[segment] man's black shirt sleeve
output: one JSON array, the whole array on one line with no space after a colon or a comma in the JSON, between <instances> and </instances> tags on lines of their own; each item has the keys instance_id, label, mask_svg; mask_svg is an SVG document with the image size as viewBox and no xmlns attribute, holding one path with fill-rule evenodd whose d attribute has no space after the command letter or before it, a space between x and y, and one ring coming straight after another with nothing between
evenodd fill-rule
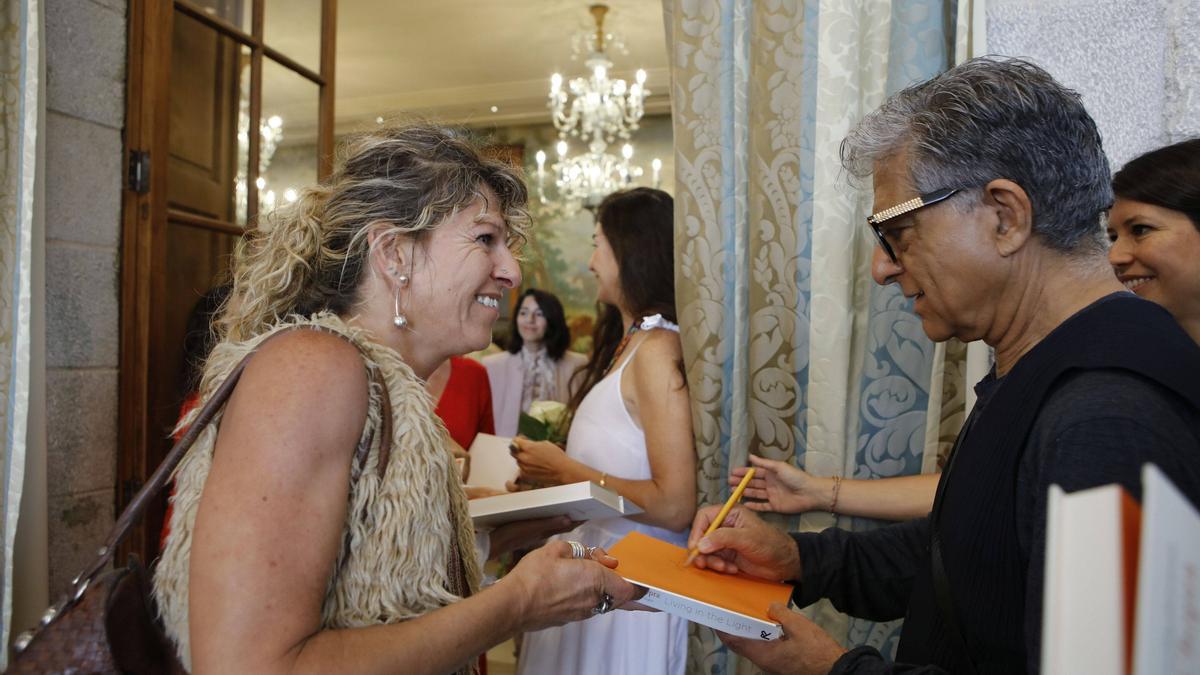
<instances>
[{"instance_id":1,"label":"man's black shirt sleeve","mask_svg":"<svg viewBox=\"0 0 1200 675\"><path fill-rule=\"evenodd\" d=\"M876 621L887 621L904 617L912 590L913 580L920 566L928 564L929 523L926 517L863 532L853 532L832 528L819 533L792 534L800 553L802 578L792 597L797 606L804 607L822 598L828 598L838 610L854 616Z\"/></svg>"}]
</instances>

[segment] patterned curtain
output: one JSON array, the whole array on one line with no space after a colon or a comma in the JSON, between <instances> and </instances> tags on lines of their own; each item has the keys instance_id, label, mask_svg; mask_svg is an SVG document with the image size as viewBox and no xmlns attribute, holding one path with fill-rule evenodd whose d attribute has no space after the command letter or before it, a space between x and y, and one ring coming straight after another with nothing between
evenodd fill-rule
<instances>
[{"instance_id":1,"label":"patterned curtain","mask_svg":"<svg viewBox=\"0 0 1200 675\"><path fill-rule=\"evenodd\" d=\"M751 447L764 456L790 461L814 474L877 478L937 471L937 460L962 424L967 394L964 344L932 345L897 287L877 287L868 275L873 243L863 224L871 206L870 186L850 183L841 170L837 147L854 123L898 89L936 74L983 47L967 41L982 12L982 0L665 0L664 11L671 61L676 177L677 295L699 457L699 503L719 503L727 497L729 467L744 465ZM847 645L871 644L893 654L900 622L881 624L847 618L823 601L804 611ZM712 674L745 671L708 630L692 625L688 672ZM877 523L812 512L775 521L787 529L818 530L835 525L851 529L877 527Z\"/></svg>"},{"instance_id":2,"label":"patterned curtain","mask_svg":"<svg viewBox=\"0 0 1200 675\"><path fill-rule=\"evenodd\" d=\"M3 463L0 467L0 531L2 535L0 596L0 670L6 666L12 607L14 538L24 476L26 431L30 379L30 310L33 203L39 97L40 7L38 0L5 1L0 34L0 70L2 74L3 130L0 147L3 164L2 185L0 189L0 431L3 435Z\"/></svg>"}]
</instances>

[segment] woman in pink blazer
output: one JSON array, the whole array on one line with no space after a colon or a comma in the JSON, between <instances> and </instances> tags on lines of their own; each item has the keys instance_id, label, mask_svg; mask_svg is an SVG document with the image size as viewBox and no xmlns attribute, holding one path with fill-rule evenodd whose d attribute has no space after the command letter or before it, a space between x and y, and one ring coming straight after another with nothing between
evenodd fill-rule
<instances>
[{"instance_id":1,"label":"woman in pink blazer","mask_svg":"<svg viewBox=\"0 0 1200 675\"><path fill-rule=\"evenodd\" d=\"M569 351L570 336L562 305L556 296L544 290L529 288L520 296L514 330L510 336L506 351L484 357L482 361L487 369L491 387L493 412L496 434L503 437L516 436L519 413L528 411L531 402L541 400L551 400L566 403L579 383L572 383L572 376L588 361L584 355Z\"/></svg>"}]
</instances>

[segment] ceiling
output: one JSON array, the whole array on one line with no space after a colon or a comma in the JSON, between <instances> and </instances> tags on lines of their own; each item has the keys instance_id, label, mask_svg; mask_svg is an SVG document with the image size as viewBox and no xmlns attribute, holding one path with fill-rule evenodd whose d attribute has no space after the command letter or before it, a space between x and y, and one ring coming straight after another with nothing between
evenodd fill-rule
<instances>
[{"instance_id":1,"label":"ceiling","mask_svg":"<svg viewBox=\"0 0 1200 675\"><path fill-rule=\"evenodd\" d=\"M567 78L585 73L582 59L573 59L572 35L595 27L586 2L559 0L342 0L338 3L335 103L337 133L355 130L403 113L414 113L447 122L483 126L550 121L546 101L550 74L560 72ZM669 112L667 56L661 4L652 0L610 0L604 28L623 40L627 53L610 48L614 76L631 81L637 67L647 70L648 114ZM316 66L318 52L314 40L319 24L319 0L267 0L265 41L305 65ZM295 75L276 67L264 71L264 113L283 116L291 139L315 136L315 87ZM272 16L274 7L288 12Z\"/></svg>"}]
</instances>

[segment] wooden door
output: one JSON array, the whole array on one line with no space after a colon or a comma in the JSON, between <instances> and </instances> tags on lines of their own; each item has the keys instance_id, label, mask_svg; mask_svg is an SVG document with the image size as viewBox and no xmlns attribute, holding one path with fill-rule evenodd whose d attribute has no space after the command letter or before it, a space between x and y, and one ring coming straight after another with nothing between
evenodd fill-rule
<instances>
[{"instance_id":1,"label":"wooden door","mask_svg":"<svg viewBox=\"0 0 1200 675\"><path fill-rule=\"evenodd\" d=\"M122 238L120 404L117 509L122 510L169 450L171 432L189 388L184 336L192 309L204 293L227 280L229 258L239 236L254 223L260 210L278 202L285 185L271 186L277 176L310 182L326 175L331 167L335 0L217 0L191 1L132 0L130 4L130 51L126 148L129 170ZM156 499L126 548L146 560L156 558L166 496ZM299 166L283 167L271 157L283 148L288 161ZM278 111L287 111L290 128ZM312 129L306 137L296 129Z\"/></svg>"}]
</instances>

